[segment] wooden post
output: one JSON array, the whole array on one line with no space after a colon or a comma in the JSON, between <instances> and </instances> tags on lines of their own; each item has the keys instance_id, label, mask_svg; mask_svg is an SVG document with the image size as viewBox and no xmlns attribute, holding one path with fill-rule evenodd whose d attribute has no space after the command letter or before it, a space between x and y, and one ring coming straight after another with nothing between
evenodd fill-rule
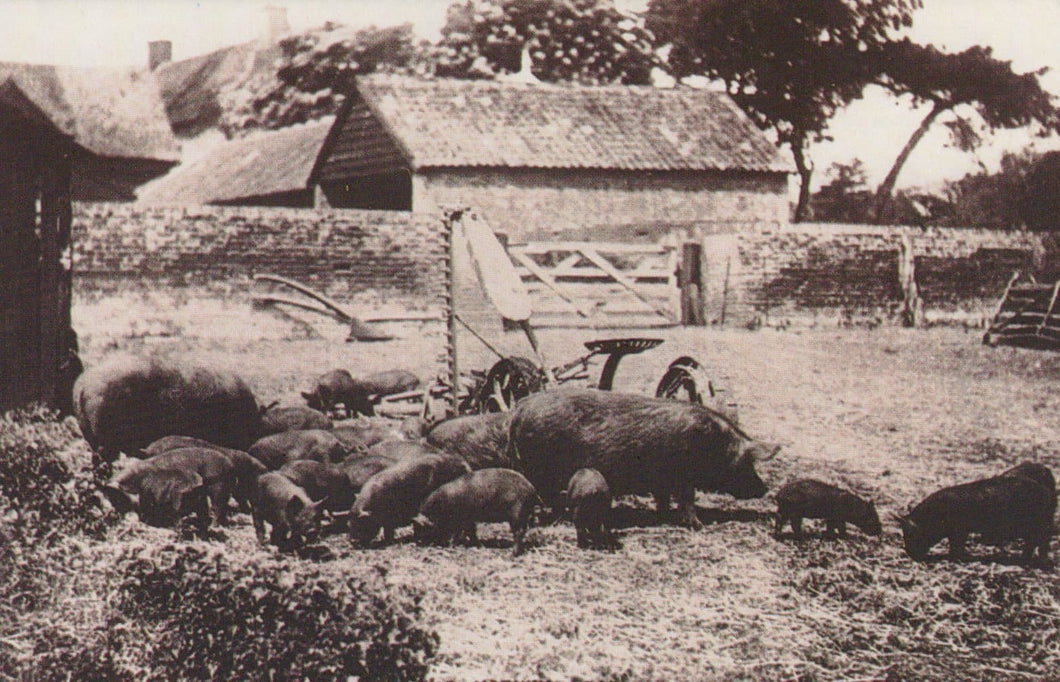
<instances>
[{"instance_id":1,"label":"wooden post","mask_svg":"<svg viewBox=\"0 0 1060 682\"><path fill-rule=\"evenodd\" d=\"M701 263L702 249L701 244L694 242L686 242L682 245L680 265L678 269L678 285L680 289L681 315L681 323L685 325L704 326L702 291L702 270Z\"/></svg>"},{"instance_id":2,"label":"wooden post","mask_svg":"<svg viewBox=\"0 0 1060 682\"><path fill-rule=\"evenodd\" d=\"M900 241L898 271L899 281L903 295L902 320L904 326L911 327L921 326L923 315L923 303L919 295L915 269L915 260L912 243L908 235L904 235Z\"/></svg>"},{"instance_id":3,"label":"wooden post","mask_svg":"<svg viewBox=\"0 0 1060 682\"><path fill-rule=\"evenodd\" d=\"M447 332L446 351L448 380L452 388L450 400L447 412L448 417L454 416L458 413L460 382L457 358L457 325L456 312L454 308L454 296L456 287L455 274L455 243L454 232L459 221L454 219L450 214L444 222L445 228L445 259L446 282L443 303L447 320Z\"/></svg>"}]
</instances>

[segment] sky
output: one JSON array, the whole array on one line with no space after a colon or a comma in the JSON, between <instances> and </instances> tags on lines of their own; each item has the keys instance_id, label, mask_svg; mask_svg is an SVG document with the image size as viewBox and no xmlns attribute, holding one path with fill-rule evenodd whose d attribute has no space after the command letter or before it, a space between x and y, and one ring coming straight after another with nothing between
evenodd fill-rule
<instances>
[{"instance_id":1,"label":"sky","mask_svg":"<svg viewBox=\"0 0 1060 682\"><path fill-rule=\"evenodd\" d=\"M436 40L452 0L141 0L1 0L0 15L0 61L120 67L145 65L148 40L172 40L174 59L180 60L253 39L263 31L265 5L286 6L293 31L308 29L331 20L355 26L384 26L410 22L421 37ZM1060 40L1056 39L1055 28L1060 25L1060 0L923 0L925 6L916 14L911 38L956 52L975 44L992 45L996 57L1011 61L1018 72L1044 67L1057 68L1042 78L1047 90L1060 95ZM816 168L815 187L824 182L831 163L863 160L871 184L880 181L925 112L911 111L909 105L879 92L871 92L834 118L829 132L835 140L814 145L810 154ZM1024 132L996 134L975 154L947 148L944 127L939 126L920 143L899 178L899 187L934 186L982 167L994 171L1004 150L1019 150L1034 140ZM646 0L618 0L619 7L642 9ZM1060 148L1060 140L1037 143L1040 150Z\"/></svg>"}]
</instances>

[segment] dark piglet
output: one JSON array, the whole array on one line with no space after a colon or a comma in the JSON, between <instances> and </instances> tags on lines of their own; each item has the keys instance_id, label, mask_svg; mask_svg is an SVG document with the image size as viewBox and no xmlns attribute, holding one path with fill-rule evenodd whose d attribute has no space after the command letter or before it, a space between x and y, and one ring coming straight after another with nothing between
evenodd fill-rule
<instances>
[{"instance_id":1,"label":"dark piglet","mask_svg":"<svg viewBox=\"0 0 1060 682\"><path fill-rule=\"evenodd\" d=\"M328 430L309 430L289 431L267 436L254 443L247 452L271 471L275 471L288 462L305 459L326 463L339 463L348 455L348 450L338 438Z\"/></svg>"},{"instance_id":2,"label":"dark piglet","mask_svg":"<svg viewBox=\"0 0 1060 682\"><path fill-rule=\"evenodd\" d=\"M473 470L492 467L511 467L511 462L507 453L510 413L499 412L477 415L462 416L442 421L435 425L427 432L426 443L464 458Z\"/></svg>"},{"instance_id":3,"label":"dark piglet","mask_svg":"<svg viewBox=\"0 0 1060 682\"><path fill-rule=\"evenodd\" d=\"M247 384L232 372L195 363L156 358L118 356L92 368L80 375L74 387L74 409L82 433L94 450L106 461L115 461L120 453L134 456L154 441L171 433L201 438L227 447L246 449L261 433L261 421L257 401Z\"/></svg>"},{"instance_id":4,"label":"dark piglet","mask_svg":"<svg viewBox=\"0 0 1060 682\"><path fill-rule=\"evenodd\" d=\"M142 494L142 481L150 477L153 472L163 470L174 470L189 474L195 474L200 477L215 518L218 523L224 523L227 517L229 501L236 486L235 467L227 456L208 448L186 447L161 453L146 460L128 460L128 467L113 477L106 486L126 492Z\"/></svg>"},{"instance_id":5,"label":"dark piglet","mask_svg":"<svg viewBox=\"0 0 1060 682\"><path fill-rule=\"evenodd\" d=\"M903 533L906 552L914 559L924 559L932 547L944 538L948 539L950 556L956 558L967 556L965 546L969 535L977 533L995 544L1015 539L1023 539L1023 559L1030 562L1036 551L1040 559L1047 560L1053 529L1053 517L1056 507L1056 494L1036 481L1021 475L1003 475L941 489L931 494L913 508L907 515L898 517Z\"/></svg>"},{"instance_id":6,"label":"dark piglet","mask_svg":"<svg viewBox=\"0 0 1060 682\"><path fill-rule=\"evenodd\" d=\"M253 514L253 521L258 542L265 545L266 524L271 527L270 542L282 549L293 549L316 540L319 535L321 514L324 500L313 502L304 490L279 472L270 472L261 476L258 482Z\"/></svg>"},{"instance_id":7,"label":"dark piglet","mask_svg":"<svg viewBox=\"0 0 1060 682\"><path fill-rule=\"evenodd\" d=\"M534 510L541 502L533 486L524 476L513 470L501 468L486 468L466 474L437 488L421 504L418 515L412 521L417 542L450 543L458 534L465 533L472 542L477 542L476 522L507 522L514 537L514 553L517 557L524 551L524 538Z\"/></svg>"},{"instance_id":8,"label":"dark piglet","mask_svg":"<svg viewBox=\"0 0 1060 682\"><path fill-rule=\"evenodd\" d=\"M826 523L826 533L831 536L846 537L846 523L853 524L869 535L880 535L882 531L880 520L874 504L864 500L852 493L822 481L811 479L801 479L785 485L778 490L775 497L778 508L775 521L775 536L780 537L783 526L790 522L795 538L802 537L802 522L804 518L823 519Z\"/></svg>"},{"instance_id":9,"label":"dark piglet","mask_svg":"<svg viewBox=\"0 0 1060 682\"><path fill-rule=\"evenodd\" d=\"M136 477L121 482L113 481L103 486L103 492L119 514L135 510L143 523L157 527L174 527L182 519L189 516L196 516L194 523L201 537L206 537L210 524L209 508L204 482L197 473L176 469L159 469L149 468Z\"/></svg>"},{"instance_id":10,"label":"dark piglet","mask_svg":"<svg viewBox=\"0 0 1060 682\"><path fill-rule=\"evenodd\" d=\"M393 540L395 529L409 523L418 512L420 505L429 494L442 485L471 471L461 458L441 453L403 459L371 477L360 490L350 516L350 535L364 546L373 540L382 527L385 541L389 542Z\"/></svg>"},{"instance_id":11,"label":"dark piglet","mask_svg":"<svg viewBox=\"0 0 1060 682\"><path fill-rule=\"evenodd\" d=\"M349 512L354 502L356 494L347 476L338 466L310 460L298 460L286 464L280 468L279 472L304 490L313 501L326 500L324 510L334 514L345 514Z\"/></svg>"},{"instance_id":12,"label":"dark piglet","mask_svg":"<svg viewBox=\"0 0 1060 682\"><path fill-rule=\"evenodd\" d=\"M235 481L231 495L242 511L249 512L252 504L257 478L268 470L258 460L243 451L216 445L202 439L185 436L166 436L150 444L143 452L148 457L178 449L189 447L212 449L227 457L233 464L235 471Z\"/></svg>"},{"instance_id":13,"label":"dark piglet","mask_svg":"<svg viewBox=\"0 0 1060 682\"><path fill-rule=\"evenodd\" d=\"M518 402L511 414L508 452L515 468L523 472L549 505L553 505L577 469L595 468L605 477L614 496L652 493L660 514L668 514L672 495L677 499L680 524L697 529L702 526L694 511L695 490L729 493L739 499L762 497L767 489L755 470L755 459L772 457L779 448L752 439L723 415L696 404L637 395L587 389L560 389L535 393Z\"/></svg>"},{"instance_id":14,"label":"dark piglet","mask_svg":"<svg viewBox=\"0 0 1060 682\"><path fill-rule=\"evenodd\" d=\"M306 406L279 406L273 405L262 410L262 422L263 436L287 431L317 429L330 430L334 423L327 415L320 411Z\"/></svg>"},{"instance_id":15,"label":"dark piglet","mask_svg":"<svg viewBox=\"0 0 1060 682\"><path fill-rule=\"evenodd\" d=\"M308 405L330 415L340 403L344 406L349 417L357 414L368 415L374 414L374 403L378 398L415 389L420 385L419 379L414 375L404 370L391 370L373 374L360 378L354 378L347 370L337 369L328 372L318 377L312 390L301 394Z\"/></svg>"},{"instance_id":16,"label":"dark piglet","mask_svg":"<svg viewBox=\"0 0 1060 682\"><path fill-rule=\"evenodd\" d=\"M371 418L361 417L361 418L339 422L330 431L351 450L357 448L366 449L381 441L394 438L398 433L395 429L395 425L393 421L383 418Z\"/></svg>"},{"instance_id":17,"label":"dark piglet","mask_svg":"<svg viewBox=\"0 0 1060 682\"><path fill-rule=\"evenodd\" d=\"M610 527L612 499L607 481L599 471L589 468L583 468L574 473L568 485L567 496L568 507L572 510L572 520L576 529L578 547L583 548L602 548L613 547L615 543Z\"/></svg>"},{"instance_id":18,"label":"dark piglet","mask_svg":"<svg viewBox=\"0 0 1060 682\"><path fill-rule=\"evenodd\" d=\"M371 477L396 463L398 459L380 455L352 454L338 466L346 476L355 492L359 492Z\"/></svg>"}]
</instances>

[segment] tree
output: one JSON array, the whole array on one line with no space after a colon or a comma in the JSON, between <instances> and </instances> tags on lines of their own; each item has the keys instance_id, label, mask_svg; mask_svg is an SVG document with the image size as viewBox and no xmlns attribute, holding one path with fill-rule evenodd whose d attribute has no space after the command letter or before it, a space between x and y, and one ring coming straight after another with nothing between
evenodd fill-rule
<instances>
[{"instance_id":1,"label":"tree","mask_svg":"<svg viewBox=\"0 0 1060 682\"><path fill-rule=\"evenodd\" d=\"M947 182L943 191L951 207L951 215L944 224L960 227L985 227L995 229L1017 229L1023 226L1025 220L1021 214L1021 201L1025 194L1026 177L1039 155L1029 150L1015 153L1009 152L1003 155L998 172L989 173L984 169L974 173L969 173L958 180Z\"/></svg>"},{"instance_id":2,"label":"tree","mask_svg":"<svg viewBox=\"0 0 1060 682\"><path fill-rule=\"evenodd\" d=\"M920 0L650 0L645 25L656 37L657 46L669 45L668 63L675 78L699 75L722 81L730 95L761 129L775 131L778 144L790 146L800 178L800 192L794 220L804 220L808 209L813 166L807 156L808 143L825 139L828 121L837 110L859 96L876 74L876 55L893 39L891 34L911 25L914 11L921 6Z\"/></svg>"},{"instance_id":3,"label":"tree","mask_svg":"<svg viewBox=\"0 0 1060 682\"><path fill-rule=\"evenodd\" d=\"M855 158L849 163L832 163L826 175L832 179L820 188L812 197L812 215L814 220L822 222L847 223L856 223L864 220L871 202L871 196L866 183L866 176L863 164L860 160Z\"/></svg>"},{"instance_id":4,"label":"tree","mask_svg":"<svg viewBox=\"0 0 1060 682\"><path fill-rule=\"evenodd\" d=\"M467 78L491 78L498 74L521 72L524 47L533 63L525 65L537 79L548 82L573 81L591 85L616 83L629 84L651 84L651 69L658 61L653 54L651 37L637 19L619 12L609 0L469 0L450 7L440 42L434 55L436 74L444 77Z\"/></svg>"},{"instance_id":5,"label":"tree","mask_svg":"<svg viewBox=\"0 0 1060 682\"><path fill-rule=\"evenodd\" d=\"M280 42L281 60L275 73L264 74L235 92L223 93L221 130L229 137L259 128L279 128L320 118L336 112L352 86L355 75L379 71L406 72L424 68L428 44L414 40L411 24L379 29L374 27L356 30L329 22L319 29L288 37Z\"/></svg>"},{"instance_id":6,"label":"tree","mask_svg":"<svg viewBox=\"0 0 1060 682\"><path fill-rule=\"evenodd\" d=\"M1024 176L1019 201L1019 214L1025 224L1030 230L1060 232L1060 151L1051 151L1034 160Z\"/></svg>"},{"instance_id":7,"label":"tree","mask_svg":"<svg viewBox=\"0 0 1060 682\"><path fill-rule=\"evenodd\" d=\"M1060 130L1060 118L1049 94L1042 89L1039 79L1045 69L1020 74L1012 71L1011 62L995 59L989 47L975 46L956 54L945 53L930 45L918 45L906 39L882 46L876 82L898 95L909 95L914 105L930 105L928 112L900 152L889 172L876 191L873 214L878 219L884 214L901 170L915 147L942 114L953 111L955 117L946 122L956 146L965 150L974 149L980 143L980 136L969 115L975 113L989 131L1035 125L1042 134ZM958 113L958 108L968 108L968 114Z\"/></svg>"}]
</instances>

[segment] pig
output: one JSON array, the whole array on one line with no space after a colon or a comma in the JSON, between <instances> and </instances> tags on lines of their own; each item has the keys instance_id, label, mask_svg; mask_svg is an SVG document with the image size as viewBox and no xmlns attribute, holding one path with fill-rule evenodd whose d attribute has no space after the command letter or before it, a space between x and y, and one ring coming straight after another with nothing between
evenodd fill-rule
<instances>
[{"instance_id":1,"label":"pig","mask_svg":"<svg viewBox=\"0 0 1060 682\"><path fill-rule=\"evenodd\" d=\"M425 436L432 426L431 422L423 417L415 416L404 419L399 426L398 433L407 440L414 441L419 440Z\"/></svg>"},{"instance_id":2,"label":"pig","mask_svg":"<svg viewBox=\"0 0 1060 682\"><path fill-rule=\"evenodd\" d=\"M325 463L340 463L350 452L333 433L325 430L314 429L311 430L288 431L266 436L258 440L249 448L248 453L271 471L277 470L287 462L303 459L307 459Z\"/></svg>"},{"instance_id":3,"label":"pig","mask_svg":"<svg viewBox=\"0 0 1060 682\"><path fill-rule=\"evenodd\" d=\"M303 489L279 472L268 472L259 478L253 512L253 523L259 544L266 545L265 536L266 524L271 526L270 542L282 549L293 549L316 540L319 535L321 513L326 500L322 499L314 502Z\"/></svg>"},{"instance_id":4,"label":"pig","mask_svg":"<svg viewBox=\"0 0 1060 682\"><path fill-rule=\"evenodd\" d=\"M326 498L325 510L333 514L347 514L354 503L356 493L345 473L337 466L310 460L297 460L281 466L279 472L304 490L311 500L317 501Z\"/></svg>"},{"instance_id":5,"label":"pig","mask_svg":"<svg viewBox=\"0 0 1060 682\"><path fill-rule=\"evenodd\" d=\"M568 507L572 510L572 520L576 529L578 547L584 549L594 547L613 547L615 543L609 526L612 501L609 487L605 478L599 471L591 468L583 468L575 472L568 483L566 495Z\"/></svg>"},{"instance_id":6,"label":"pig","mask_svg":"<svg viewBox=\"0 0 1060 682\"><path fill-rule=\"evenodd\" d=\"M197 363L154 357L133 357L119 356L110 359L82 373L75 383L73 391L74 412L83 435L98 456L107 462L115 462L120 452L133 456L152 442L166 435L177 434L201 438L223 446L244 450L261 435L261 418L256 397L243 379L231 372Z\"/></svg>"},{"instance_id":7,"label":"pig","mask_svg":"<svg viewBox=\"0 0 1060 682\"><path fill-rule=\"evenodd\" d=\"M286 431L315 429L330 430L333 426L332 420L321 411L305 406L278 406L274 405L262 410L262 421L263 435L269 435Z\"/></svg>"},{"instance_id":8,"label":"pig","mask_svg":"<svg viewBox=\"0 0 1060 682\"><path fill-rule=\"evenodd\" d=\"M227 456L210 448L194 447L183 447L157 454L145 460L129 459L127 467L113 477L106 486L128 492L138 492L142 488L140 481L151 472L161 470L178 470L200 476L215 519L220 524L226 523L229 501L237 484L236 467Z\"/></svg>"},{"instance_id":9,"label":"pig","mask_svg":"<svg viewBox=\"0 0 1060 682\"><path fill-rule=\"evenodd\" d=\"M332 433L351 449L358 447L366 449L383 440L399 438L399 433L395 428L394 422L388 419L378 418L361 418L339 422L331 429Z\"/></svg>"},{"instance_id":10,"label":"pig","mask_svg":"<svg viewBox=\"0 0 1060 682\"><path fill-rule=\"evenodd\" d=\"M395 529L411 522L416 515L423 500L438 487L470 471L469 467L461 458L443 453L436 453L403 459L369 478L360 491L351 512L349 523L351 538L365 546L374 539L381 527L384 532L384 541L389 542L393 541Z\"/></svg>"},{"instance_id":11,"label":"pig","mask_svg":"<svg viewBox=\"0 0 1060 682\"><path fill-rule=\"evenodd\" d=\"M924 560L932 547L944 538L948 539L950 557L962 558L967 556L965 545L969 534L978 533L996 544L1011 539L1023 539L1023 560L1030 562L1036 551L1040 560L1048 560L1056 502L1055 493L1031 478L1019 475L1002 475L937 490L919 503L906 515L898 517L907 554L915 560Z\"/></svg>"},{"instance_id":12,"label":"pig","mask_svg":"<svg viewBox=\"0 0 1060 682\"><path fill-rule=\"evenodd\" d=\"M210 525L210 517L205 486L201 476L193 472L180 469L159 469L149 468L136 477L120 483L112 481L103 487L103 492L117 512L124 513L135 510L143 523L156 527L175 527L184 517L195 516L194 524L200 536L205 538Z\"/></svg>"},{"instance_id":13,"label":"pig","mask_svg":"<svg viewBox=\"0 0 1060 682\"><path fill-rule=\"evenodd\" d=\"M348 416L359 414L374 415L374 403L377 398L416 389L420 384L420 380L414 375L404 370L393 370L377 373L356 379L346 370L337 368L318 377L312 390L301 394L308 405L325 413L332 413L339 404L343 405Z\"/></svg>"},{"instance_id":14,"label":"pig","mask_svg":"<svg viewBox=\"0 0 1060 682\"><path fill-rule=\"evenodd\" d=\"M551 390L533 394L519 401L511 413L507 453L515 469L523 472L550 506L554 506L567 482L579 468L595 468L605 477L614 496L643 493L653 494L659 516L668 516L672 494L678 501L678 523L691 528L703 527L695 513L694 496L696 490L728 493L739 499L763 497L767 488L754 469L756 459L773 457L780 448L753 439L726 417L701 405L647 396L579 388Z\"/></svg>"},{"instance_id":15,"label":"pig","mask_svg":"<svg viewBox=\"0 0 1060 682\"><path fill-rule=\"evenodd\" d=\"M426 443L417 441L409 441L401 439L389 439L378 442L369 447L365 454L372 456L382 456L397 460L440 452L440 450Z\"/></svg>"},{"instance_id":16,"label":"pig","mask_svg":"<svg viewBox=\"0 0 1060 682\"><path fill-rule=\"evenodd\" d=\"M1035 481L1042 485L1055 494L1056 492L1056 483L1055 478L1051 470L1044 465L1033 462L1024 462L1010 468L1001 474L1001 476L1022 476Z\"/></svg>"},{"instance_id":17,"label":"pig","mask_svg":"<svg viewBox=\"0 0 1060 682\"><path fill-rule=\"evenodd\" d=\"M468 473L435 489L421 504L417 516L413 519L414 533L417 542L450 543L457 534L466 533L472 542L477 542L476 522L507 522L514 538L514 555L519 556L524 550L524 538L535 508L542 504L533 486L524 476L513 470L502 468L486 468Z\"/></svg>"},{"instance_id":18,"label":"pig","mask_svg":"<svg viewBox=\"0 0 1060 682\"><path fill-rule=\"evenodd\" d=\"M380 455L371 455L355 454L350 456L339 465L340 470L346 475L355 493L360 491L370 477L396 463L398 459Z\"/></svg>"},{"instance_id":19,"label":"pig","mask_svg":"<svg viewBox=\"0 0 1060 682\"><path fill-rule=\"evenodd\" d=\"M498 412L475 415L461 416L440 422L432 427L426 435L426 443L464 458L473 469L493 467L511 467L512 464L507 454L507 447L510 413Z\"/></svg>"},{"instance_id":20,"label":"pig","mask_svg":"<svg viewBox=\"0 0 1060 682\"><path fill-rule=\"evenodd\" d=\"M846 524L851 523L870 535L881 535L882 527L874 504L838 487L813 479L801 479L785 485L778 490L775 497L778 509L775 520L774 536L779 538L784 525L790 522L795 538L802 538L802 520L806 518L825 519L827 535L843 538L846 534Z\"/></svg>"},{"instance_id":21,"label":"pig","mask_svg":"<svg viewBox=\"0 0 1060 682\"><path fill-rule=\"evenodd\" d=\"M243 451L216 445L205 440L186 436L167 436L153 442L141 452L148 457L186 447L198 447L212 449L228 457L235 469L235 483L231 494L241 511L249 512L252 504L257 478L268 470L258 460Z\"/></svg>"}]
</instances>

